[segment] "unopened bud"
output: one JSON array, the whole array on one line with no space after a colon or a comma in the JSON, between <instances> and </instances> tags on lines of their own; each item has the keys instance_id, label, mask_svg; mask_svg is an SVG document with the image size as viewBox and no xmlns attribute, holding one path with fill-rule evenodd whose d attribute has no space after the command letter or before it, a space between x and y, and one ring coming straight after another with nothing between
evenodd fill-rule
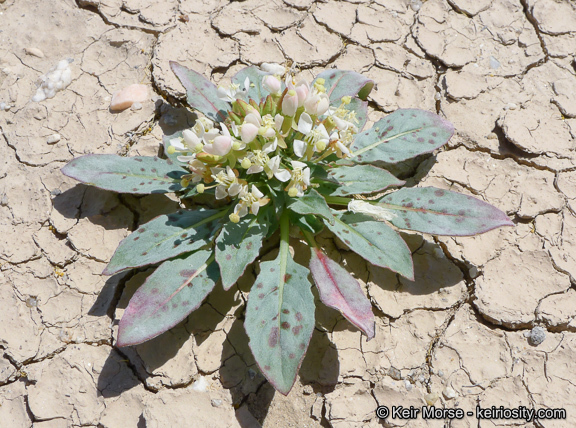
<instances>
[{"instance_id":1,"label":"unopened bud","mask_svg":"<svg viewBox=\"0 0 576 428\"><path fill-rule=\"evenodd\" d=\"M229 215L229 217L230 221L234 223L238 223L240 220L239 214L233 213Z\"/></svg>"},{"instance_id":2,"label":"unopened bud","mask_svg":"<svg viewBox=\"0 0 576 428\"><path fill-rule=\"evenodd\" d=\"M205 185L201 183L196 186L196 189L199 194L200 193L204 193L205 189Z\"/></svg>"},{"instance_id":3,"label":"unopened bud","mask_svg":"<svg viewBox=\"0 0 576 428\"><path fill-rule=\"evenodd\" d=\"M291 197L296 197L298 193L298 191L295 187L291 187L288 191L288 195Z\"/></svg>"},{"instance_id":4,"label":"unopened bud","mask_svg":"<svg viewBox=\"0 0 576 428\"><path fill-rule=\"evenodd\" d=\"M286 116L293 117L295 114L298 107L298 96L295 90L289 90L285 95L282 102L282 113Z\"/></svg>"}]
</instances>

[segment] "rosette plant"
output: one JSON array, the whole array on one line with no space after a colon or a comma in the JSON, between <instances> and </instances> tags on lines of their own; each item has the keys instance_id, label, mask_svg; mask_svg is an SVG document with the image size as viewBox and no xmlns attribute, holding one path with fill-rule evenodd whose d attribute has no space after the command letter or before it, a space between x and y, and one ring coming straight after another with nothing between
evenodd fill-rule
<instances>
[{"instance_id":1,"label":"rosette plant","mask_svg":"<svg viewBox=\"0 0 576 428\"><path fill-rule=\"evenodd\" d=\"M63 168L63 173L84 183L117 192L141 194L175 192L193 208L159 216L138 228L121 242L103 273L108 275L143 266L159 265L132 297L119 324L117 346L135 345L150 339L175 326L201 305L206 296L218 285L228 290L258 257L264 241L280 229L279 251L275 260L259 262L259 273L250 291L244 320L250 348L262 373L280 393L289 393L308 347L315 323L315 305L311 281L315 282L321 302L337 310L370 339L376 334L371 305L359 284L346 269L328 257L315 241L315 236L326 227L351 249L369 262L410 279L415 278L411 253L397 229L417 231L437 235L471 236L512 223L504 213L477 198L433 187L395 189L406 184L380 165L395 164L438 149L454 134L452 125L433 113L415 109L401 109L379 120L370 130L362 131L367 119L367 98L374 82L353 71L330 70L322 72L312 83L296 79L283 67L273 63L241 70L233 77L230 88L218 87L199 74L172 61L171 67L187 92L187 104L201 115L192 128L164 138L166 158L87 155L73 160ZM297 227L312 249L308 266L296 263L289 250L290 228ZM360 195L379 195L368 200Z\"/></svg>"}]
</instances>

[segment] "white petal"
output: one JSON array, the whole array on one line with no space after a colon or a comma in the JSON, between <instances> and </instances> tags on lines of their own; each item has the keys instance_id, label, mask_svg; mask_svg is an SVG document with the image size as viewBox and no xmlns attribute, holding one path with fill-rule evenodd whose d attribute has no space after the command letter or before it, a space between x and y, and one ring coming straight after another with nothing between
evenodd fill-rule
<instances>
[{"instance_id":1,"label":"white petal","mask_svg":"<svg viewBox=\"0 0 576 428\"><path fill-rule=\"evenodd\" d=\"M228 195L225 189L225 186L217 186L216 189L215 194L215 198L218 200L223 199L228 196Z\"/></svg>"},{"instance_id":2,"label":"white petal","mask_svg":"<svg viewBox=\"0 0 576 428\"><path fill-rule=\"evenodd\" d=\"M183 141L179 138L174 138L169 141L171 146L172 146L178 150L185 150L188 148L181 142Z\"/></svg>"},{"instance_id":3,"label":"white petal","mask_svg":"<svg viewBox=\"0 0 576 428\"><path fill-rule=\"evenodd\" d=\"M231 196L236 196L242 189L242 185L238 183L233 183L229 188L228 190L228 194Z\"/></svg>"},{"instance_id":4,"label":"white petal","mask_svg":"<svg viewBox=\"0 0 576 428\"><path fill-rule=\"evenodd\" d=\"M247 170L247 174L251 174L258 173L262 172L264 168L261 166L257 165L253 165Z\"/></svg>"},{"instance_id":5,"label":"white petal","mask_svg":"<svg viewBox=\"0 0 576 428\"><path fill-rule=\"evenodd\" d=\"M264 145L262 149L263 152L267 154L272 152L276 150L277 146L277 140L276 138L273 142L269 142Z\"/></svg>"},{"instance_id":6,"label":"white petal","mask_svg":"<svg viewBox=\"0 0 576 428\"><path fill-rule=\"evenodd\" d=\"M252 185L252 194L258 198L259 199L263 197L265 195L254 185Z\"/></svg>"},{"instance_id":7,"label":"white petal","mask_svg":"<svg viewBox=\"0 0 576 428\"><path fill-rule=\"evenodd\" d=\"M305 168L308 166L304 163L299 161L291 161L293 168L298 168L303 169L301 168Z\"/></svg>"},{"instance_id":8,"label":"white petal","mask_svg":"<svg viewBox=\"0 0 576 428\"><path fill-rule=\"evenodd\" d=\"M251 204L251 210L252 214L257 215L260 207L260 205L258 201L257 201Z\"/></svg>"},{"instance_id":9,"label":"white petal","mask_svg":"<svg viewBox=\"0 0 576 428\"><path fill-rule=\"evenodd\" d=\"M288 181L291 177L291 175L289 171L285 169L278 169L275 173L274 171L274 175L279 181L284 182Z\"/></svg>"},{"instance_id":10,"label":"white petal","mask_svg":"<svg viewBox=\"0 0 576 428\"><path fill-rule=\"evenodd\" d=\"M307 144L303 141L301 140L294 140L293 145L294 152L296 156L301 157L305 156L304 155ZM291 163L294 164L294 162Z\"/></svg>"},{"instance_id":11,"label":"white petal","mask_svg":"<svg viewBox=\"0 0 576 428\"><path fill-rule=\"evenodd\" d=\"M304 135L308 135L312 129L313 123L313 122L309 114L305 113L302 113L299 120L298 125L298 131L304 134Z\"/></svg>"},{"instance_id":12,"label":"white petal","mask_svg":"<svg viewBox=\"0 0 576 428\"><path fill-rule=\"evenodd\" d=\"M310 184L310 170L309 168L305 168L303 171L303 182L307 185L309 186Z\"/></svg>"}]
</instances>

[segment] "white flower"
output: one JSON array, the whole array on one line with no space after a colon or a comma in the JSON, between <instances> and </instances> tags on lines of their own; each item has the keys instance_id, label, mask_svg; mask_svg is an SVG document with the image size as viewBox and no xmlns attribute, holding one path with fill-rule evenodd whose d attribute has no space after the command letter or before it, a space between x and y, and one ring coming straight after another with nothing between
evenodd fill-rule
<instances>
[{"instance_id":1,"label":"white flower","mask_svg":"<svg viewBox=\"0 0 576 428\"><path fill-rule=\"evenodd\" d=\"M295 90L289 90L284 96L282 103L282 113L286 116L290 116L290 117L294 116L298 107L298 96Z\"/></svg>"},{"instance_id":2,"label":"white flower","mask_svg":"<svg viewBox=\"0 0 576 428\"><path fill-rule=\"evenodd\" d=\"M247 76L244 82L244 88L241 89L239 84L232 83L228 89L222 86L219 86L217 92L219 99L232 103L238 99L245 99L249 90L250 86L250 81Z\"/></svg>"},{"instance_id":3,"label":"white flower","mask_svg":"<svg viewBox=\"0 0 576 428\"><path fill-rule=\"evenodd\" d=\"M304 192L310 184L310 170L305 163L297 161L291 161L292 166L293 168L291 176L291 181L285 189L290 197L300 197L304 195Z\"/></svg>"},{"instance_id":4,"label":"white flower","mask_svg":"<svg viewBox=\"0 0 576 428\"><path fill-rule=\"evenodd\" d=\"M348 211L355 213L367 214L379 220L385 220L389 221L393 219L396 215L393 211L386 209L380 206L371 204L368 202L361 200L351 200L348 205Z\"/></svg>"},{"instance_id":5,"label":"white flower","mask_svg":"<svg viewBox=\"0 0 576 428\"><path fill-rule=\"evenodd\" d=\"M274 76L268 75L263 78L262 85L268 91L273 94L280 94L281 92L281 82Z\"/></svg>"},{"instance_id":6,"label":"white flower","mask_svg":"<svg viewBox=\"0 0 576 428\"><path fill-rule=\"evenodd\" d=\"M228 165L225 171L223 168L219 168L215 167L211 169L212 173L212 177L218 184L217 188L216 186L215 196L217 200L223 199L228 196L235 196L241 191L242 185L239 183L234 171Z\"/></svg>"},{"instance_id":7,"label":"white flower","mask_svg":"<svg viewBox=\"0 0 576 428\"><path fill-rule=\"evenodd\" d=\"M265 205L269 202L269 198L264 198L264 194L253 184L251 192L248 192L248 186L244 185L241 190L239 194L240 201L235 207L234 212L239 218L243 217L248 214L249 209L252 214L257 215L260 207Z\"/></svg>"},{"instance_id":8,"label":"white flower","mask_svg":"<svg viewBox=\"0 0 576 428\"><path fill-rule=\"evenodd\" d=\"M244 143L248 144L254 140L257 137L259 128L258 126L254 124L249 122L244 122L240 127L240 134L241 138Z\"/></svg>"},{"instance_id":9,"label":"white flower","mask_svg":"<svg viewBox=\"0 0 576 428\"><path fill-rule=\"evenodd\" d=\"M308 96L304 103L305 111L314 116L320 116L327 112L330 106L329 103L329 99L326 93L320 93L316 91L312 91Z\"/></svg>"},{"instance_id":10,"label":"white flower","mask_svg":"<svg viewBox=\"0 0 576 428\"><path fill-rule=\"evenodd\" d=\"M293 145L293 149L296 156L301 157L307 155L309 160L314 152L320 152L325 150L330 141L330 136L323 124L321 124L307 132L303 132L308 129L308 124L301 125L299 122L299 131L306 135L304 140L294 140Z\"/></svg>"},{"instance_id":11,"label":"white flower","mask_svg":"<svg viewBox=\"0 0 576 428\"><path fill-rule=\"evenodd\" d=\"M291 75L287 75L285 83L288 90L294 90L298 97L298 107L304 106L304 103L308 96L310 91L310 87L308 83L304 80L302 80L296 83Z\"/></svg>"},{"instance_id":12,"label":"white flower","mask_svg":"<svg viewBox=\"0 0 576 428\"><path fill-rule=\"evenodd\" d=\"M280 163L281 159L280 154L270 159L267 163L265 168L267 175L269 179L273 176L279 180L279 181L284 182L288 181L292 177L289 171L280 167Z\"/></svg>"}]
</instances>

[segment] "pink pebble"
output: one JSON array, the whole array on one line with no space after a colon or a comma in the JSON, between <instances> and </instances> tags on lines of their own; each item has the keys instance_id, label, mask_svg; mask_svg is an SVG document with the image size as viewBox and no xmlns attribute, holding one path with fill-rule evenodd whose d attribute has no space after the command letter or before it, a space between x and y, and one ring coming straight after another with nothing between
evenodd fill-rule
<instances>
[{"instance_id":1,"label":"pink pebble","mask_svg":"<svg viewBox=\"0 0 576 428\"><path fill-rule=\"evenodd\" d=\"M113 95L110 106L110 110L115 111L121 111L126 109L130 107L135 103L142 103L148 100L148 86L141 84L132 84L118 91Z\"/></svg>"}]
</instances>

